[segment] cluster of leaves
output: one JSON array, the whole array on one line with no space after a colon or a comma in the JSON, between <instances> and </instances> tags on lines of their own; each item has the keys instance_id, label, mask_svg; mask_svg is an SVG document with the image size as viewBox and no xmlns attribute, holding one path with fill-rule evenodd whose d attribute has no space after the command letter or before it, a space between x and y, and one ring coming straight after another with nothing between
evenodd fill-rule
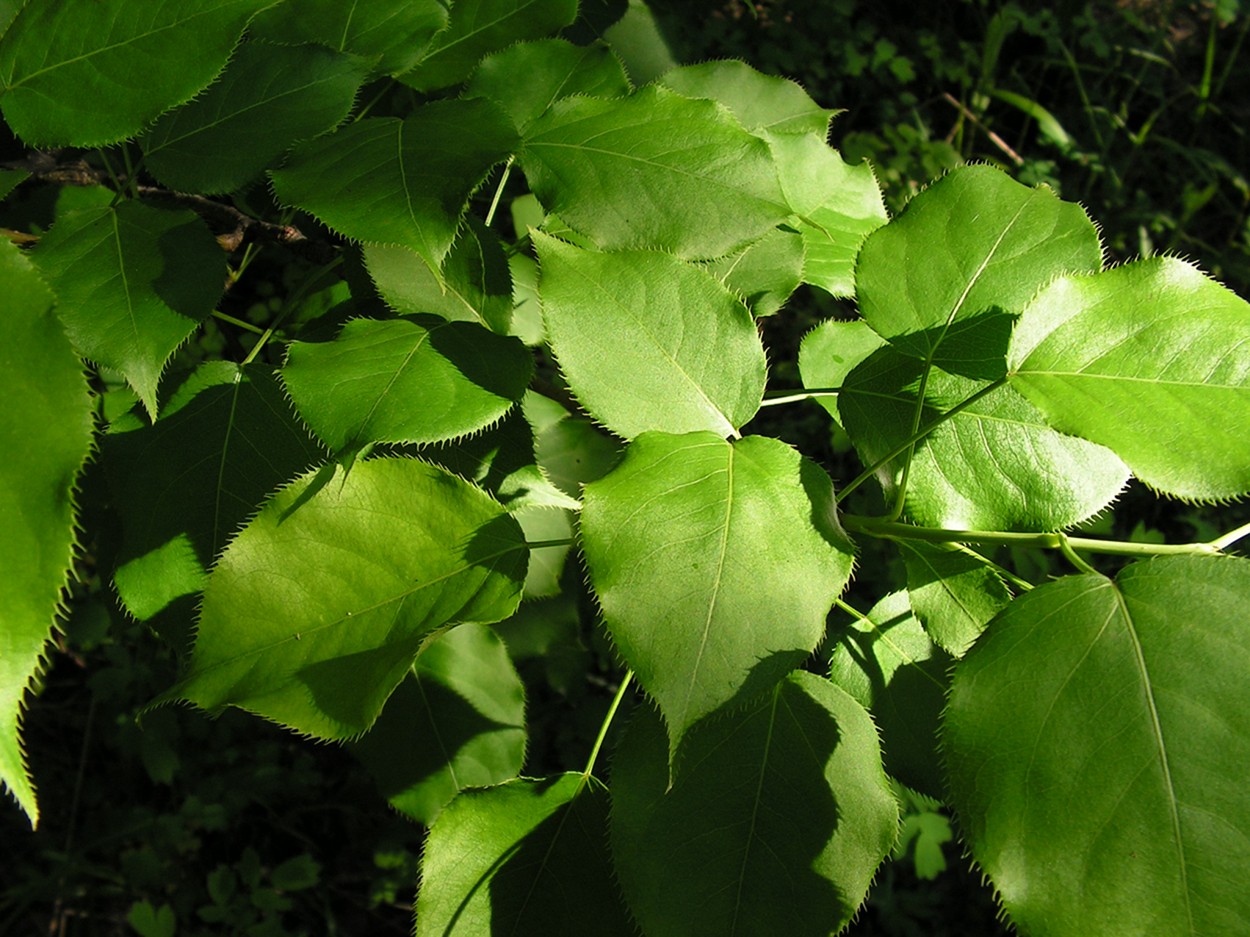
<instances>
[{"instance_id":1,"label":"cluster of leaves","mask_svg":"<svg viewBox=\"0 0 1250 937\"><path fill-rule=\"evenodd\" d=\"M9 310L0 344L10 399L2 493L15 528L3 547L0 776L33 822L38 815L18 736L24 696L39 673L75 551L76 478L94 453L120 533L110 581L127 613L186 642L183 675L155 701L246 710L313 738L350 743L404 813L427 825L416 933L832 934L851 920L899 833L898 782L952 806L970 850L1021 931L1067 935L1236 932L1250 908L1227 868L1246 868L1250 814L1239 792L1250 743L1242 681L1250 563L1223 554L1246 530L1187 545L1106 541L1064 533L1107 509L1131 476L1175 498L1222 501L1250 492L1241 440L1250 421L1250 306L1186 262L1163 256L1105 269L1098 231L1080 207L982 165L949 172L891 219L870 167L848 164L826 143L831 115L795 85L731 61L676 68L637 88L608 44L567 39L595 31L572 0L377 0L358 9L318 0L212 0L143 6L112 0L73 10L35 3L10 13L0 45L0 111L30 152L5 180L109 179L45 230L16 230L0 257ZM515 648L541 643L557 600L578 604L577 562L610 643L628 668L582 770L525 777L526 709ZM791 446L748 430L761 407L817 399L848 435L865 470L842 486ZM857 303L859 319L823 323L804 338L797 363L805 388L773 389L759 327L802 284ZM254 324L216 308L267 243L310 269L304 283ZM896 552L906 574L864 613L841 599L865 542ZM1039 585L995 562L994 546L1060 550L1078 572ZM239 351L171 370L176 352L211 316ZM605 778L597 756L633 685L643 690ZM839 507L874 481L885 510L852 515ZM1137 557L1109 578L1081 553ZM853 622L826 641L826 619L837 604ZM158 907L137 905L143 928L167 928ZM506 195L514 236L496 222ZM346 282L318 289L341 266Z\"/></svg>"}]
</instances>

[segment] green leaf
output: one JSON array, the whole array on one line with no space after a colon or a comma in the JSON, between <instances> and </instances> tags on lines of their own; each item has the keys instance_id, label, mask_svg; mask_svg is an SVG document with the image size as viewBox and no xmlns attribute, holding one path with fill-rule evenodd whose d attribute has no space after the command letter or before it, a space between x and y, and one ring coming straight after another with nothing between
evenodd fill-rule
<instances>
[{"instance_id":1,"label":"green leaf","mask_svg":"<svg viewBox=\"0 0 1250 937\"><path fill-rule=\"evenodd\" d=\"M302 208L342 235L359 241L400 245L413 249L436 271L453 243L468 199L493 165L506 159L517 141L509 118L488 100L436 101L419 107L408 118L364 118L327 135L297 146L284 167L271 173L275 192L282 203Z\"/></svg>"},{"instance_id":2,"label":"green leaf","mask_svg":"<svg viewBox=\"0 0 1250 937\"><path fill-rule=\"evenodd\" d=\"M4 313L0 317L0 384L6 404L0 417L0 516L4 517L4 536L0 538L0 565L5 571L0 580L0 780L35 826L39 816L33 785L26 766L19 734L24 695L42 666L44 646L51 637L74 550L74 485L90 450L93 432L92 401L82 368L52 310L53 296L14 244L0 243L0 292L4 297Z\"/></svg>"},{"instance_id":3,"label":"green leaf","mask_svg":"<svg viewBox=\"0 0 1250 937\"><path fill-rule=\"evenodd\" d=\"M1246 430L1250 423L1250 346L1242 340L1250 326L1250 305L1188 264L1175 258L1151 258L1088 277L1067 277L1051 285L1028 306L1012 338L1010 383L1028 397L1055 427L1115 449L1141 481L1168 494L1197 499L1229 498L1250 492L1250 464L1245 451Z\"/></svg>"},{"instance_id":4,"label":"green leaf","mask_svg":"<svg viewBox=\"0 0 1250 937\"><path fill-rule=\"evenodd\" d=\"M956 169L914 198L897 220L871 235L862 248L856 272L857 297L863 317L899 351L967 377L993 379L1004 374L1004 358L1013 320L1038 290L1058 274L1097 272L1103 263L1097 231L1079 204L1061 202L1048 188L1028 188L987 165Z\"/></svg>"},{"instance_id":5,"label":"green leaf","mask_svg":"<svg viewBox=\"0 0 1250 937\"><path fill-rule=\"evenodd\" d=\"M242 44L220 78L195 100L158 120L143 140L147 168L166 186L188 192L221 193L243 187L276 161L293 143L331 129L350 113L357 89L366 75L366 64L360 59L338 54L316 45L292 46L249 42Z\"/></svg>"},{"instance_id":6,"label":"green leaf","mask_svg":"<svg viewBox=\"0 0 1250 937\"><path fill-rule=\"evenodd\" d=\"M895 839L899 812L882 769L876 731L864 710L840 689L812 674L796 671L760 699L693 730L684 746L683 769L670 779L663 725L650 708L643 708L634 716L613 762L612 848L622 887L641 928L651 937L734 937L759 934L827 937L844 927L863 900L874 873Z\"/></svg>"},{"instance_id":7,"label":"green leaf","mask_svg":"<svg viewBox=\"0 0 1250 937\"><path fill-rule=\"evenodd\" d=\"M524 689L501 639L486 625L464 623L439 636L420 652L409 676L398 686L370 731L350 747L368 769L391 806L420 823L429 825L460 790L497 784L517 775L525 752Z\"/></svg>"},{"instance_id":8,"label":"green leaf","mask_svg":"<svg viewBox=\"0 0 1250 937\"><path fill-rule=\"evenodd\" d=\"M531 187L546 208L604 249L650 248L672 252L687 259L712 259L745 246L789 216L767 144L742 128L723 108L711 101L689 99L659 87L647 87L625 99L571 98L558 102L530 128L519 158Z\"/></svg>"},{"instance_id":9,"label":"green leaf","mask_svg":"<svg viewBox=\"0 0 1250 937\"><path fill-rule=\"evenodd\" d=\"M444 261L440 279L415 251L401 246L366 245L363 250L365 264L378 292L391 308L402 314L431 313L449 320L476 321L501 334L507 334L511 323L513 300L512 278L507 258L499 238L476 218L469 215Z\"/></svg>"},{"instance_id":10,"label":"green leaf","mask_svg":"<svg viewBox=\"0 0 1250 937\"><path fill-rule=\"evenodd\" d=\"M355 463L350 473L327 467L281 490L230 543L208 578L189 673L161 699L185 699L211 712L233 705L318 738L345 739L365 732L410 667L425 636L444 624L462 621L489 622L505 619L517 607L527 559L520 529L498 504L474 487L436 467L411 459L379 459Z\"/></svg>"},{"instance_id":11,"label":"green leaf","mask_svg":"<svg viewBox=\"0 0 1250 937\"><path fill-rule=\"evenodd\" d=\"M1131 934L1235 934L1250 920L1250 898L1236 870L1250 867L1250 805L1245 796L1245 766L1250 763L1250 711L1245 704L1245 675L1250 669L1250 641L1245 610L1250 591L1250 562L1240 558L1177 556L1132 564L1112 580L1092 574L1048 582L1017 599L999 616L955 671L943 735L952 802L972 852L997 887L1005 908L1021 931L1095 937Z\"/></svg>"},{"instance_id":12,"label":"green leaf","mask_svg":"<svg viewBox=\"0 0 1250 937\"><path fill-rule=\"evenodd\" d=\"M802 281L805 255L802 238L796 233L779 229L775 229L741 250L708 264L708 270L728 288L740 296L756 317L771 315L779 310Z\"/></svg>"},{"instance_id":13,"label":"green leaf","mask_svg":"<svg viewBox=\"0 0 1250 937\"><path fill-rule=\"evenodd\" d=\"M933 641L955 658L962 657L990 620L1010 602L1011 595L997 574L963 547L953 544L932 544L921 541L900 539L896 541L906 567L908 592L912 609Z\"/></svg>"},{"instance_id":14,"label":"green leaf","mask_svg":"<svg viewBox=\"0 0 1250 937\"><path fill-rule=\"evenodd\" d=\"M113 581L123 605L139 620L148 620L176 599L201 591L209 568L227 541L270 492L319 461L324 454L295 417L272 368L256 365L241 367L226 361L206 362L176 388L162 406L162 416L153 426L133 415L116 420L102 443L102 454L122 526L122 542Z\"/></svg>"},{"instance_id":15,"label":"green leaf","mask_svg":"<svg viewBox=\"0 0 1250 937\"><path fill-rule=\"evenodd\" d=\"M850 297L856 294L855 265L857 256L868 235L889 220L875 175L867 161L850 167L839 154L827 146L823 136L777 134L766 137L776 160L782 189L793 212L799 216L798 229L802 237L806 258L802 281L818 286L836 297Z\"/></svg>"},{"instance_id":16,"label":"green leaf","mask_svg":"<svg viewBox=\"0 0 1250 937\"><path fill-rule=\"evenodd\" d=\"M36 248L32 257L58 294L58 313L72 342L83 356L122 373L154 419L157 411L157 387L167 360L211 312L226 280L225 256L204 223L192 212L157 209L136 201L123 201L115 206L71 212L61 217Z\"/></svg>"},{"instance_id":17,"label":"green leaf","mask_svg":"<svg viewBox=\"0 0 1250 937\"><path fill-rule=\"evenodd\" d=\"M674 436L653 432L638 436L615 471L584 488L581 537L591 582L614 642L665 716L674 752L687 729L709 714L764 692L812 651L824 632L826 614L850 576L852 552L835 518L829 476L783 443L763 437L748 437L732 444L711 432Z\"/></svg>"},{"instance_id":18,"label":"green leaf","mask_svg":"<svg viewBox=\"0 0 1250 937\"><path fill-rule=\"evenodd\" d=\"M333 342L291 342L282 377L301 416L334 453L355 452L371 442L430 443L476 432L500 419L524 393L532 372L532 358L522 343L515 338L497 335L474 323L450 322L435 316L424 315L387 320L359 319L348 322Z\"/></svg>"},{"instance_id":19,"label":"green leaf","mask_svg":"<svg viewBox=\"0 0 1250 937\"><path fill-rule=\"evenodd\" d=\"M923 525L956 529L993 529L1054 530L1080 523L1112 503L1128 478L1128 471L1114 453L1091 442L1054 431L1030 403L1007 386L1001 386L937 427L917 446L908 479L905 510L912 519ZM874 464L909 439L924 365L886 346L873 354L850 374L837 401L844 424L865 464ZM988 384L934 370L929 371L919 426L926 426ZM905 452L877 472L888 499L894 497L903 471Z\"/></svg>"},{"instance_id":20,"label":"green leaf","mask_svg":"<svg viewBox=\"0 0 1250 937\"><path fill-rule=\"evenodd\" d=\"M349 53L369 60L376 74L397 74L415 66L436 34L448 24L447 4L439 0L370 0L366 3L346 3L341 0L286 0L257 16L250 29L252 36L278 43L292 44L304 42L318 43L335 51Z\"/></svg>"},{"instance_id":21,"label":"green leaf","mask_svg":"<svg viewBox=\"0 0 1250 937\"><path fill-rule=\"evenodd\" d=\"M304 890L314 887L320 881L320 865L307 853L302 853L282 862L272 869L269 875L270 883L274 888L285 892Z\"/></svg>"},{"instance_id":22,"label":"green leaf","mask_svg":"<svg viewBox=\"0 0 1250 937\"><path fill-rule=\"evenodd\" d=\"M0 41L0 108L13 131L30 145L94 147L110 144L138 134L161 113L192 98L222 70L249 18L274 0L181 0L174 2L133 3L128 0L101 0L84 4L27 2Z\"/></svg>"},{"instance_id":23,"label":"green leaf","mask_svg":"<svg viewBox=\"0 0 1250 937\"><path fill-rule=\"evenodd\" d=\"M799 370L804 387L810 389L835 389L841 387L855 367L884 345L885 341L862 320L848 321L829 320L815 327L803 337L799 350ZM841 425L837 396L816 397L816 402Z\"/></svg>"},{"instance_id":24,"label":"green leaf","mask_svg":"<svg viewBox=\"0 0 1250 937\"><path fill-rule=\"evenodd\" d=\"M763 74L745 63L737 61L716 61L674 68L664 73L656 83L689 98L700 98L718 101L730 110L746 129L755 132L765 131L778 134L814 135L823 145L832 118L837 112L822 108L796 83L787 79Z\"/></svg>"},{"instance_id":25,"label":"green leaf","mask_svg":"<svg viewBox=\"0 0 1250 937\"><path fill-rule=\"evenodd\" d=\"M458 0L452 5L449 27L435 37L426 56L415 68L399 77L417 90L431 90L456 84L467 78L485 56L521 41L546 36L573 22L577 14L577 0Z\"/></svg>"},{"instance_id":26,"label":"green leaf","mask_svg":"<svg viewBox=\"0 0 1250 937\"><path fill-rule=\"evenodd\" d=\"M132 903L127 916L127 922L140 937L172 937L176 932L176 917L172 908L167 904L163 904L158 907L153 906L148 900Z\"/></svg>"},{"instance_id":27,"label":"green leaf","mask_svg":"<svg viewBox=\"0 0 1250 937\"><path fill-rule=\"evenodd\" d=\"M943 790L936 747L939 717L944 706L951 657L935 646L912 611L905 591L887 594L867 613L867 619L854 618L839 632L830 663L830 679L870 711L881 734L885 769L895 778L914 789L931 796L940 796Z\"/></svg>"},{"instance_id":28,"label":"green leaf","mask_svg":"<svg viewBox=\"0 0 1250 937\"><path fill-rule=\"evenodd\" d=\"M733 434L758 411L766 376L766 360L755 324L747 307L707 271L660 252L629 251L603 254L587 251L538 233L534 234L542 271L540 287L547 337L574 394L594 417L626 439L650 429L676 433L707 429L723 436Z\"/></svg>"},{"instance_id":29,"label":"green leaf","mask_svg":"<svg viewBox=\"0 0 1250 937\"><path fill-rule=\"evenodd\" d=\"M545 39L533 42L521 43L487 57L478 65L466 87L465 96L487 96L501 106L522 133L556 101L575 95L609 98L623 97L632 90L619 59L604 43L597 42L584 46L576 46L564 39Z\"/></svg>"},{"instance_id":30,"label":"green leaf","mask_svg":"<svg viewBox=\"0 0 1250 937\"><path fill-rule=\"evenodd\" d=\"M569 773L543 780L517 779L488 789L465 791L449 804L431 830L424 851L415 914L415 937L483 937L494 934L541 934L556 937L634 937L636 932L618 895L607 849L607 795L580 774Z\"/></svg>"}]
</instances>

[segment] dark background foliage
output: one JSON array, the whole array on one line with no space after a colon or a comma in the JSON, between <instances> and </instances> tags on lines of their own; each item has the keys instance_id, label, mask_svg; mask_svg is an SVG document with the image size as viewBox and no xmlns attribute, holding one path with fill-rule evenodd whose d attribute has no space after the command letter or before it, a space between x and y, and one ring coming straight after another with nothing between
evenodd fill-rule
<instances>
[{"instance_id":1,"label":"dark background foliage","mask_svg":"<svg viewBox=\"0 0 1250 937\"><path fill-rule=\"evenodd\" d=\"M930 179L964 161L989 161L1029 184L1047 183L1099 219L1111 259L1166 252L1190 257L1242 295L1250 295L1250 184L1246 180L1250 69L1244 46L1250 18L1239 1L998 2L967 0L922 4L892 0L776 0L757 4L652 0L653 15L676 61L732 57L799 81L821 104L846 110L834 121L832 141L849 160L871 159L893 212ZM342 747L313 744L234 710L213 721L186 709L141 710L177 673L178 629L162 636L125 619L107 585L113 545L108 516L84 517L85 545L64 631L25 720L26 742L46 816L35 834L17 809L0 809L0 934L102 935L147 933L144 915L168 904L186 932L256 935L408 933L423 830L391 810L361 765ZM577 608L578 570L570 563L567 596L530 606L520 620L503 626L526 682L531 736L526 772L535 775L580 767L611 697L614 663L587 607ZM964 858L939 805L906 794L905 835L850 933L858 935L988 935L1004 933L991 895ZM1204 510L1130 490L1097 529L1138 539L1203 540L1215 533ZM803 290L783 313L765 321L775 387L795 387L797 342L817 320L852 314L851 307ZM844 479L855 473L848 448L818 411L768 408L755 429L793 442ZM288 288L284 264L275 261L228 296L231 314L245 319ZM885 562L864 557L853 590L869 605L888 580ZM17 210L37 223L58 191L51 185L27 193ZM626 4L585 2L587 36ZM220 350L221 334L210 326L182 363ZM91 470L83 482L86 504L101 479ZM556 641L534 623L560 621Z\"/></svg>"}]
</instances>

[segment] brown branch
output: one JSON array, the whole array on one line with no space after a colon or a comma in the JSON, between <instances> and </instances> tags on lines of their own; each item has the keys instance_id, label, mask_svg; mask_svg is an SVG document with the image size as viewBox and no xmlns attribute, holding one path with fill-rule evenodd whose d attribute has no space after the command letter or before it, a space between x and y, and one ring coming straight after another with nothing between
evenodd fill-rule
<instances>
[{"instance_id":1,"label":"brown branch","mask_svg":"<svg viewBox=\"0 0 1250 937\"><path fill-rule=\"evenodd\" d=\"M179 192L157 186L139 184L135 188L137 195L146 201L190 209L202 217L209 225L221 246L228 252L236 251L247 241L280 244L316 264L326 264L341 251L341 246L324 239L308 238L298 227L268 222L251 216L230 205L202 195ZM89 186L98 185L108 186L112 181L106 172L91 166L80 157L63 157L63 150L32 151L23 159L0 163L0 168L27 172L34 178L63 185Z\"/></svg>"}]
</instances>

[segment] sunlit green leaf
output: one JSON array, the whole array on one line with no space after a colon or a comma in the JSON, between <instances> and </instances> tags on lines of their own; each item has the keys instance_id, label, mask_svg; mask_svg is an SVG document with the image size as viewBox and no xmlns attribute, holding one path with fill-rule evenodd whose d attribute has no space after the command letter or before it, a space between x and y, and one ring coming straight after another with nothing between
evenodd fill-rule
<instances>
[{"instance_id":1,"label":"sunlit green leaf","mask_svg":"<svg viewBox=\"0 0 1250 937\"><path fill-rule=\"evenodd\" d=\"M275 192L282 202L304 209L346 237L365 242L402 245L416 251L434 270L439 268L455 237L467 200L493 165L507 158L517 141L510 120L495 104L483 99L434 102L421 106L406 118L364 118L331 134L297 146L284 167L271 173Z\"/></svg>"},{"instance_id":2,"label":"sunlit green leaf","mask_svg":"<svg viewBox=\"0 0 1250 937\"><path fill-rule=\"evenodd\" d=\"M540 287L547 336L573 392L592 415L610 429L627 438L651 429L677 433L704 429L730 435L754 415L762 398L766 368L764 352L750 311L709 272L664 253L635 251L604 253L586 251L550 237L535 234L542 271Z\"/></svg>"},{"instance_id":3,"label":"sunlit green leaf","mask_svg":"<svg viewBox=\"0 0 1250 937\"><path fill-rule=\"evenodd\" d=\"M507 334L511 322L513 301L512 279L507 258L498 237L471 215L466 220L443 263L440 280L415 251L401 246L367 245L362 249L365 265L379 293L390 307L403 314L431 313L449 320L476 321L501 334Z\"/></svg>"},{"instance_id":4,"label":"sunlit green leaf","mask_svg":"<svg viewBox=\"0 0 1250 937\"><path fill-rule=\"evenodd\" d=\"M41 240L32 256L57 293L59 315L72 342L83 356L122 373L154 418L157 410L157 383L170 356L211 312L225 284L225 257L203 221L190 212L158 209L130 199L114 206L67 213Z\"/></svg>"},{"instance_id":5,"label":"sunlit green leaf","mask_svg":"<svg viewBox=\"0 0 1250 937\"><path fill-rule=\"evenodd\" d=\"M1245 766L1250 763L1250 709L1245 705L1250 643L1245 609L1250 590L1250 562L1240 558L1182 556L1133 563L1112 580L1093 574L1069 577L1037 587L1008 606L956 669L943 731L951 798L972 853L994 882L1006 909L1023 932L1108 937L1130 934L1235 934L1250 920L1250 898L1237 871L1250 866L1250 806L1245 796Z\"/></svg>"},{"instance_id":6,"label":"sunlit green leaf","mask_svg":"<svg viewBox=\"0 0 1250 937\"><path fill-rule=\"evenodd\" d=\"M730 289L739 295L757 317L770 315L778 311L802 281L805 257L802 237L797 233L780 229L775 229L741 250L710 263L707 268Z\"/></svg>"},{"instance_id":7,"label":"sunlit green leaf","mask_svg":"<svg viewBox=\"0 0 1250 937\"><path fill-rule=\"evenodd\" d=\"M491 98L505 110L522 133L556 101L574 95L614 98L627 95L632 89L620 62L603 42L578 47L562 39L545 39L516 45L487 57L479 64L466 88L465 95L478 95Z\"/></svg>"},{"instance_id":8,"label":"sunlit green leaf","mask_svg":"<svg viewBox=\"0 0 1250 937\"><path fill-rule=\"evenodd\" d=\"M274 163L295 142L331 129L350 113L356 91L366 74L366 62L313 45L283 46L251 42L243 43L221 77L194 101L161 118L143 140L147 168L165 185L181 191L215 193L227 192L245 185Z\"/></svg>"},{"instance_id":9,"label":"sunlit green leaf","mask_svg":"<svg viewBox=\"0 0 1250 937\"><path fill-rule=\"evenodd\" d=\"M885 768L891 775L917 791L939 797L943 789L936 748L939 717L945 703L951 657L934 645L913 613L905 591L886 595L867 614L867 620L854 617L839 631L830 664L830 679L871 712L881 733Z\"/></svg>"},{"instance_id":10,"label":"sunlit green leaf","mask_svg":"<svg viewBox=\"0 0 1250 937\"><path fill-rule=\"evenodd\" d=\"M222 70L249 18L275 0L153 0L137 3L127 0L94 0L88 3L27 2L0 41L0 108L11 128L29 144L41 146L68 145L86 147L106 145L135 135L163 112L190 99Z\"/></svg>"},{"instance_id":11,"label":"sunlit green leaf","mask_svg":"<svg viewBox=\"0 0 1250 937\"><path fill-rule=\"evenodd\" d=\"M1250 460L1246 456L1246 437L1250 416L1250 304L1176 258L1152 258L1089 277L1068 277L1056 282L1029 305L1015 332L1011 351L1012 385L1026 395L1057 428L1108 446L1124 459L1136 476L1158 490L1183 497L1208 499L1234 497L1250 491Z\"/></svg>"},{"instance_id":12,"label":"sunlit green leaf","mask_svg":"<svg viewBox=\"0 0 1250 937\"><path fill-rule=\"evenodd\" d=\"M654 432L641 435L628 447L623 463L602 479L585 486L581 519L582 544L592 584L613 641L665 715L674 751L685 730L712 712L764 692L805 657L821 639L828 610L850 576L851 550L835 519L829 477L782 442L762 437L750 437L731 443L709 432L676 436Z\"/></svg>"},{"instance_id":13,"label":"sunlit green leaf","mask_svg":"<svg viewBox=\"0 0 1250 937\"><path fill-rule=\"evenodd\" d=\"M344 2L340 0L286 0L257 16L252 26L252 35L274 42L288 43L313 42L367 59L376 73L395 74L409 69L419 61L436 33L448 24L447 4L441 0L369 0L365 2Z\"/></svg>"},{"instance_id":14,"label":"sunlit green leaf","mask_svg":"<svg viewBox=\"0 0 1250 937\"><path fill-rule=\"evenodd\" d=\"M637 921L650 937L742 937L759 934L825 937L841 930L863 900L874 873L895 839L899 811L882 770L876 730L866 712L839 688L812 674L797 671L755 701L696 728L684 744L678 772L670 778L663 723L648 707L634 716L613 762L612 848L622 887Z\"/></svg>"},{"instance_id":15,"label":"sunlit green leaf","mask_svg":"<svg viewBox=\"0 0 1250 937\"><path fill-rule=\"evenodd\" d=\"M825 144L823 136L776 134L767 138L776 160L782 188L788 203L799 219L798 229L802 237L806 258L802 281L820 287L836 297L855 296L855 263L859 251L869 234L887 222L888 217L877 181L868 162L851 166Z\"/></svg>"},{"instance_id":16,"label":"sunlit green leaf","mask_svg":"<svg viewBox=\"0 0 1250 937\"><path fill-rule=\"evenodd\" d=\"M417 67L401 76L403 81L420 90L431 90L459 83L470 75L484 56L523 40L541 38L573 22L577 14L577 0L457 0L452 6L449 27L436 36L427 54Z\"/></svg>"},{"instance_id":17,"label":"sunlit green leaf","mask_svg":"<svg viewBox=\"0 0 1250 937\"><path fill-rule=\"evenodd\" d=\"M398 686L370 731L350 747L366 766L391 806L420 823L430 824L460 790L503 782L519 773L525 749L524 689L502 641L488 625L466 624L452 628L423 648L407 678Z\"/></svg>"},{"instance_id":18,"label":"sunlit green leaf","mask_svg":"<svg viewBox=\"0 0 1250 937\"><path fill-rule=\"evenodd\" d=\"M230 537L271 491L306 470L324 454L296 418L272 369L254 364L243 369L227 361L205 362L162 402L161 417L153 426L132 413L115 422L101 446L122 528L122 542L113 583L124 606L138 619L147 620L178 598L201 591L211 564Z\"/></svg>"},{"instance_id":19,"label":"sunlit green leaf","mask_svg":"<svg viewBox=\"0 0 1250 937\"><path fill-rule=\"evenodd\" d=\"M451 621L495 622L509 616L518 603L527 558L520 529L496 502L468 483L422 461L399 458L357 462L349 473L328 467L301 479L273 497L228 546L209 577L188 675L163 698L184 699L213 712L231 704L319 738L346 739L368 730L389 695L407 673L426 634Z\"/></svg>"},{"instance_id":20,"label":"sunlit green leaf","mask_svg":"<svg viewBox=\"0 0 1250 937\"><path fill-rule=\"evenodd\" d=\"M421 866L421 885L415 906L415 937L485 937L500 933L550 935L554 937L635 937L636 931L619 897L607 848L607 794L580 774L570 773L542 780L518 779L491 788L462 792L442 813L428 836Z\"/></svg>"},{"instance_id":21,"label":"sunlit green leaf","mask_svg":"<svg viewBox=\"0 0 1250 937\"><path fill-rule=\"evenodd\" d=\"M718 101L727 107L748 130L784 134L811 135L824 142L834 111L822 108L796 83L787 79L764 74L740 61L715 61L671 69L658 78L657 83L690 98L704 98Z\"/></svg>"},{"instance_id":22,"label":"sunlit green leaf","mask_svg":"<svg viewBox=\"0 0 1250 937\"><path fill-rule=\"evenodd\" d=\"M785 219L789 215L767 144L742 128L725 110L709 100L692 100L660 87L647 87L626 99L571 98L556 103L528 132L519 158L531 187L546 208L604 249L650 248L672 252L689 259L712 259L746 245Z\"/></svg>"},{"instance_id":23,"label":"sunlit green leaf","mask_svg":"<svg viewBox=\"0 0 1250 937\"><path fill-rule=\"evenodd\" d=\"M905 508L910 518L924 525L960 529L1056 529L1082 522L1110 504L1128 479L1128 470L1111 450L1052 429L1037 410L1011 388L1003 385L941 424L917 446L908 479ZM910 438L916 398L925 365L888 347L875 352L850 374L837 401L845 426L866 464L875 464ZM987 384L933 369L928 375L919 426L925 427ZM877 472L888 498L893 498L904 470L906 451Z\"/></svg>"},{"instance_id":24,"label":"sunlit green leaf","mask_svg":"<svg viewBox=\"0 0 1250 937\"><path fill-rule=\"evenodd\" d=\"M895 221L871 235L864 245L856 269L856 294L863 317L898 350L967 377L993 379L1005 373L1004 358L1014 319L1040 288L1059 274L1095 272L1102 267L1101 247L1095 227L1079 205L1060 201L1048 187L1028 188L989 166L968 166L953 171L915 197Z\"/></svg>"},{"instance_id":25,"label":"sunlit green leaf","mask_svg":"<svg viewBox=\"0 0 1250 937\"><path fill-rule=\"evenodd\" d=\"M92 404L83 370L52 310L53 297L15 245L0 243L0 290L4 297L4 313L0 317L0 384L6 404L0 414L0 516L5 519L0 549L0 697L0 780L34 825L40 817L19 734L23 700L31 681L39 670L67 580L75 539L74 485L90 450L93 431Z\"/></svg>"},{"instance_id":26,"label":"sunlit green leaf","mask_svg":"<svg viewBox=\"0 0 1250 937\"><path fill-rule=\"evenodd\" d=\"M372 442L429 443L475 432L498 420L523 395L532 371L532 359L522 343L515 338L497 335L471 322L450 322L435 316L417 316L386 320L358 319L346 324L334 342L292 342L281 375L301 416L333 452L353 452Z\"/></svg>"},{"instance_id":27,"label":"sunlit green leaf","mask_svg":"<svg viewBox=\"0 0 1250 937\"><path fill-rule=\"evenodd\" d=\"M798 365L804 387L811 389L837 390L856 366L885 344L884 340L862 320L849 321L828 320L805 334L800 344ZM815 399L836 421L841 422L836 396L823 396Z\"/></svg>"}]
</instances>

